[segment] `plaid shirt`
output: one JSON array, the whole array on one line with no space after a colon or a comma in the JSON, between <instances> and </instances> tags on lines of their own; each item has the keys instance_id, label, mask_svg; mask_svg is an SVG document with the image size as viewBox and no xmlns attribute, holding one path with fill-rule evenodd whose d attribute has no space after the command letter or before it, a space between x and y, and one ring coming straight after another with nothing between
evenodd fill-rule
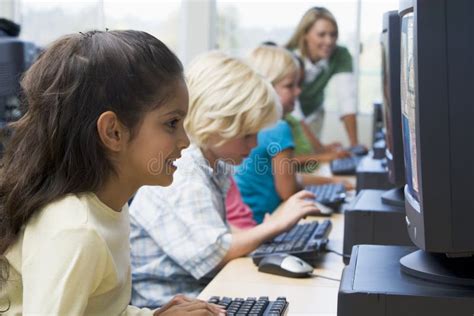
<instances>
[{"instance_id":1,"label":"plaid shirt","mask_svg":"<svg viewBox=\"0 0 474 316\"><path fill-rule=\"evenodd\" d=\"M225 197L230 184L231 167L220 160L214 171L203 156L200 149L193 145L182 152L182 156L176 163L178 167L172 185L168 187L157 187L147 186L140 189L134 198L130 208L131 224L131 256L133 285L132 292L132 303L136 306L156 307L165 303L175 295L180 293L196 297L214 275L216 268L229 250L231 242L231 234L226 220Z\"/></svg>"}]
</instances>

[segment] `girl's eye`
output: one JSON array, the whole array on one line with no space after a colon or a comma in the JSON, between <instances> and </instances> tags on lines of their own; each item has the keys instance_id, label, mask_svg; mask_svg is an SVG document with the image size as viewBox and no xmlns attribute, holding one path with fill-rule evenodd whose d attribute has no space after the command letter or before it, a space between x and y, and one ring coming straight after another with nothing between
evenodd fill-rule
<instances>
[{"instance_id":1,"label":"girl's eye","mask_svg":"<svg viewBox=\"0 0 474 316\"><path fill-rule=\"evenodd\" d=\"M174 119L166 123L166 124L169 128L174 129L176 128L179 121L179 119Z\"/></svg>"}]
</instances>

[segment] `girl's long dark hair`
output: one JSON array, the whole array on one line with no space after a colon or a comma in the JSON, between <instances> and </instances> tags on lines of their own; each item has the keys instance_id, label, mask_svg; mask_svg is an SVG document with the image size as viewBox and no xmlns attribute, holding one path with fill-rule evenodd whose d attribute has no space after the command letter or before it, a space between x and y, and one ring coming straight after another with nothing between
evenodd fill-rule
<instances>
[{"instance_id":1,"label":"girl's long dark hair","mask_svg":"<svg viewBox=\"0 0 474 316\"><path fill-rule=\"evenodd\" d=\"M113 111L133 135L140 123L144 113L157 107L172 94L172 88L179 80L183 80L183 68L177 57L160 41L145 32L133 31L90 32L68 35L54 42L38 59L27 72L22 81L24 105L28 109L25 115L12 126L13 134L7 146L0 168L0 287L8 277L8 262L4 254L17 239L22 228L34 214L47 204L66 194L94 191L100 187L108 176L115 171L98 136L96 124L100 114L106 111Z\"/></svg>"}]
</instances>

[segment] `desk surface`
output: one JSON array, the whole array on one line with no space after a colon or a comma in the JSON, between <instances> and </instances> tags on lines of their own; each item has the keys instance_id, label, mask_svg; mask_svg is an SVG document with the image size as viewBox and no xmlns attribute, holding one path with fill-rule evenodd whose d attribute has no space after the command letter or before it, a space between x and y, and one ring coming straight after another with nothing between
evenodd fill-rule
<instances>
[{"instance_id":1,"label":"desk surface","mask_svg":"<svg viewBox=\"0 0 474 316\"><path fill-rule=\"evenodd\" d=\"M268 296L272 301L279 296L285 296L289 302L289 315L336 315L337 309L337 298L339 282L315 277L303 279L294 279L258 272L257 268L249 257L232 260L227 264L200 294L199 298L206 300L215 295L234 297ZM344 265L340 256L332 253L323 254L322 263L314 270L314 274L340 279ZM343 215L337 213L331 217L333 225L328 248L342 252L343 220ZM316 218L322 220L325 218Z\"/></svg>"},{"instance_id":2,"label":"desk surface","mask_svg":"<svg viewBox=\"0 0 474 316\"><path fill-rule=\"evenodd\" d=\"M304 279L288 278L264 273L260 273L250 257L234 259L226 265L200 294L199 299L208 300L211 296L246 297L268 296L272 301L279 296L285 296L289 302L289 315L304 315L333 316L337 314L337 299L339 282L316 277ZM340 279L344 265L340 256L333 253L328 253L323 255L321 262L313 272L316 274ZM329 238L328 248L342 253L344 219L342 214L335 214L330 217L333 224L333 228ZM323 175L328 173L329 167L324 164L317 173ZM325 217L315 217L307 220L316 219L322 221ZM354 181L353 176L350 181Z\"/></svg>"}]
</instances>

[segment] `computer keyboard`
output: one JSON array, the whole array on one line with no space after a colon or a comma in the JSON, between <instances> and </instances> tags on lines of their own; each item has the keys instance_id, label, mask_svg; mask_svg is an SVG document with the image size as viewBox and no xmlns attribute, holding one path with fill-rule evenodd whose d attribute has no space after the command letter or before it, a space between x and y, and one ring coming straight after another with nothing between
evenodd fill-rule
<instances>
[{"instance_id":1,"label":"computer keyboard","mask_svg":"<svg viewBox=\"0 0 474 316\"><path fill-rule=\"evenodd\" d=\"M254 297L250 297L246 299L240 298L234 298L214 296L208 300L208 302L222 306L226 311L228 316L275 316L286 315L288 311L288 307L289 303L287 302L285 297L279 297L274 301L270 301L268 297L259 297L258 299Z\"/></svg>"},{"instance_id":2,"label":"computer keyboard","mask_svg":"<svg viewBox=\"0 0 474 316\"><path fill-rule=\"evenodd\" d=\"M330 162L330 168L333 175L355 175L357 166L360 159L356 157L350 157L346 158L343 158L334 160Z\"/></svg>"},{"instance_id":3,"label":"computer keyboard","mask_svg":"<svg viewBox=\"0 0 474 316\"><path fill-rule=\"evenodd\" d=\"M320 223L316 221L295 225L290 231L280 234L273 239L264 243L251 254L254 263L258 265L262 258L273 253L287 253L298 257L315 267L319 258L319 254L324 250L328 241L329 234L332 228L332 224L330 220L325 220Z\"/></svg>"},{"instance_id":4,"label":"computer keyboard","mask_svg":"<svg viewBox=\"0 0 474 316\"><path fill-rule=\"evenodd\" d=\"M345 188L343 184L334 184L314 185L305 187L305 189L313 193L316 197L316 201L327 206L335 208L340 206L344 201L346 196L346 192Z\"/></svg>"}]
</instances>

